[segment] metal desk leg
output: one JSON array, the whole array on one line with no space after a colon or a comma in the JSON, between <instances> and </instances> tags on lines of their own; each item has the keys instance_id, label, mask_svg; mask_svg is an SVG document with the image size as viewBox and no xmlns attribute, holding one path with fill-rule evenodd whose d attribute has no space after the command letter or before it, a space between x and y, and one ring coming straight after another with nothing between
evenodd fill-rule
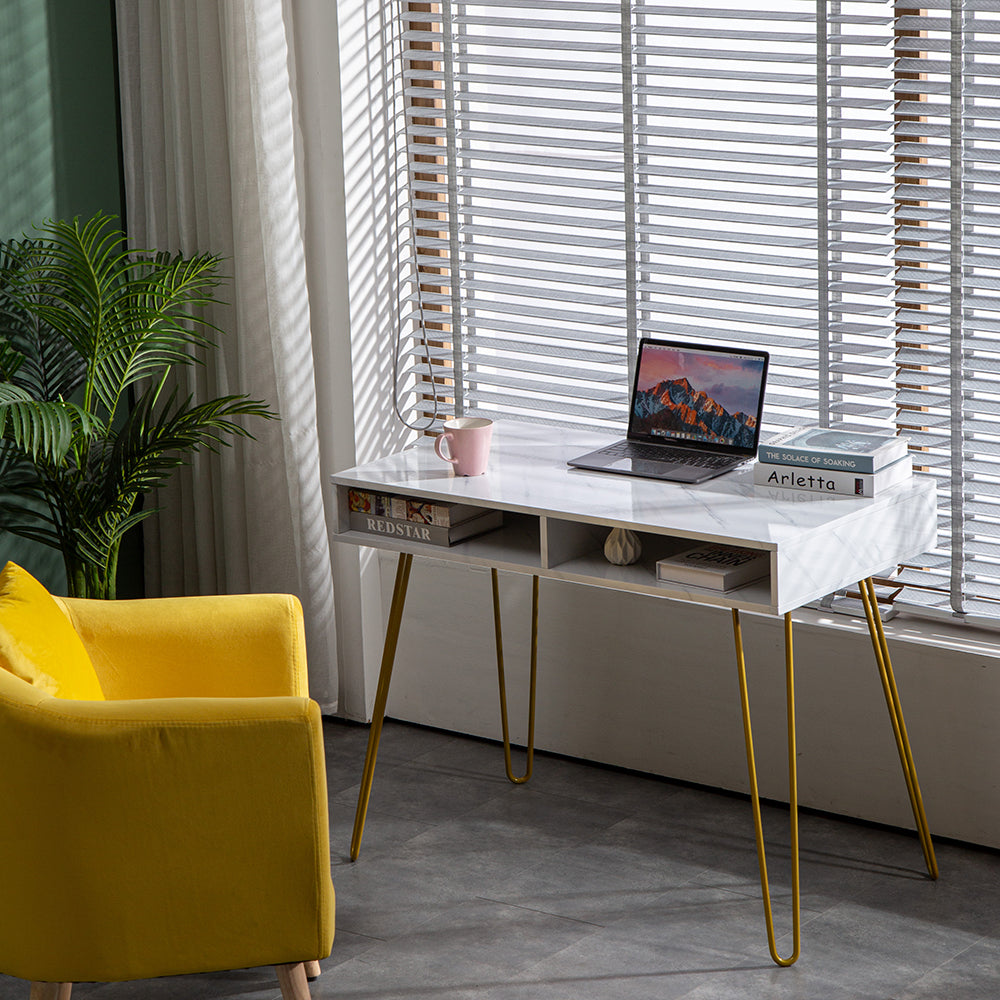
<instances>
[{"instance_id":1,"label":"metal desk leg","mask_svg":"<svg viewBox=\"0 0 1000 1000\"><path fill-rule=\"evenodd\" d=\"M410 554L400 553L384 643L383 652L369 737L350 850L351 860L357 860L359 854L381 732L384 719L389 688L399 634L412 558Z\"/></svg>"},{"instance_id":2,"label":"metal desk leg","mask_svg":"<svg viewBox=\"0 0 1000 1000\"><path fill-rule=\"evenodd\" d=\"M928 872L933 879L938 878L938 868L904 720L881 618L878 609L873 579L869 577L858 583L867 619L877 666L880 676L914 817Z\"/></svg>"},{"instance_id":3,"label":"metal desk leg","mask_svg":"<svg viewBox=\"0 0 1000 1000\"><path fill-rule=\"evenodd\" d=\"M509 734L507 702L503 655L501 617L497 569L492 569L492 583L499 693L506 776L512 783L519 784L527 782L531 776L533 765L537 662L538 607L539 577L533 575L529 699L527 749L527 759L526 770L523 776L517 777L512 774L511 749Z\"/></svg>"},{"instance_id":4,"label":"metal desk leg","mask_svg":"<svg viewBox=\"0 0 1000 1000\"><path fill-rule=\"evenodd\" d=\"M733 621L748 770L759 868L769 951L774 962L780 966L790 966L796 962L800 953L800 903L795 728L792 629L791 614L785 614L786 707L788 740L789 800L791 837L793 948L792 954L787 958L780 957L776 949L773 918L766 863L761 814L753 745L744 655L739 612L733 608Z\"/></svg>"}]
</instances>

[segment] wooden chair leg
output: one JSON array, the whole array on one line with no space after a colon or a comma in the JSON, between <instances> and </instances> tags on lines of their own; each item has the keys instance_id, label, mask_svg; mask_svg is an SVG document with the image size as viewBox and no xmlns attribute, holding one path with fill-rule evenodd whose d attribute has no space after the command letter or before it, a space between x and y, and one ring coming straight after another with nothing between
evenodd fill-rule
<instances>
[{"instance_id":1,"label":"wooden chair leg","mask_svg":"<svg viewBox=\"0 0 1000 1000\"><path fill-rule=\"evenodd\" d=\"M307 979L311 981L317 979L321 974L321 969L320 962L316 960L304 962Z\"/></svg>"},{"instance_id":2,"label":"wooden chair leg","mask_svg":"<svg viewBox=\"0 0 1000 1000\"><path fill-rule=\"evenodd\" d=\"M61 983L47 982L32 982L30 990L30 1000L71 1000L72 982Z\"/></svg>"},{"instance_id":3,"label":"wooden chair leg","mask_svg":"<svg viewBox=\"0 0 1000 1000\"><path fill-rule=\"evenodd\" d=\"M276 966L278 978L283 1000L311 1000L306 971L306 963L301 962Z\"/></svg>"}]
</instances>

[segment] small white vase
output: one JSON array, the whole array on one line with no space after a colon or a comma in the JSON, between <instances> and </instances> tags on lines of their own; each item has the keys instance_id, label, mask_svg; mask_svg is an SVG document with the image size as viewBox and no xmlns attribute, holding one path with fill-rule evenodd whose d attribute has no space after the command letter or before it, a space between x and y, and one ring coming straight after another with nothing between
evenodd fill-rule
<instances>
[{"instance_id":1,"label":"small white vase","mask_svg":"<svg viewBox=\"0 0 1000 1000\"><path fill-rule=\"evenodd\" d=\"M604 545L604 555L610 563L618 565L629 565L639 560L642 551L641 540L635 532L624 528L616 527L609 534Z\"/></svg>"}]
</instances>

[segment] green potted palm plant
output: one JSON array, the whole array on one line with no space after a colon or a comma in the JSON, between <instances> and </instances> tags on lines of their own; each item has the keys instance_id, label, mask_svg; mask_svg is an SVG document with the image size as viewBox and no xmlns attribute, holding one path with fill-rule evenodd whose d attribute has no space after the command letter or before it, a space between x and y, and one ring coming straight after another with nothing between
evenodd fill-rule
<instances>
[{"instance_id":1,"label":"green potted palm plant","mask_svg":"<svg viewBox=\"0 0 1000 1000\"><path fill-rule=\"evenodd\" d=\"M126 533L155 511L140 499L161 484L198 449L216 450L234 436L251 436L242 418L275 416L264 403L238 394L196 403L169 386L171 369L199 363L196 355L214 349L216 329L203 318L202 309L214 301L221 258L208 254L189 257L131 248L112 217L99 214L88 221L48 221L33 236L0 242L0 528L61 551L71 596L114 598L119 548Z\"/></svg>"}]
</instances>

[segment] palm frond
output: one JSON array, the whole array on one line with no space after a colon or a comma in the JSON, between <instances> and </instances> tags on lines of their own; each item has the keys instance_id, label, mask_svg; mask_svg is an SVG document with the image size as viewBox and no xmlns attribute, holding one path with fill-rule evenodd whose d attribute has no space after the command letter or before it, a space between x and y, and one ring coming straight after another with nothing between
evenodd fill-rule
<instances>
[{"instance_id":1,"label":"palm frond","mask_svg":"<svg viewBox=\"0 0 1000 1000\"><path fill-rule=\"evenodd\" d=\"M69 341L42 318L28 301L19 301L14 292L16 288L23 296L29 283L25 273L40 259L47 259L47 249L37 241L11 241L0 244L0 380L15 381L29 389L36 398L51 399L70 396L81 383L85 371L83 360ZM46 294L43 286L37 286L30 295L36 303L43 300Z\"/></svg>"},{"instance_id":2,"label":"palm frond","mask_svg":"<svg viewBox=\"0 0 1000 1000\"><path fill-rule=\"evenodd\" d=\"M65 458L78 434L81 439L91 438L102 429L102 423L77 404L63 401L36 400L22 387L9 383L0 383L0 436L12 442L36 462L41 461L57 465Z\"/></svg>"},{"instance_id":3,"label":"palm frond","mask_svg":"<svg viewBox=\"0 0 1000 1000\"><path fill-rule=\"evenodd\" d=\"M222 258L206 253L189 258L127 248L124 234L114 228L110 217L99 215L85 223L56 221L41 226L38 239L10 245L11 266L3 278L7 298L15 308L31 315L80 357L72 373L83 371L84 403L90 407L93 396L113 415L130 385L173 365L192 363L191 345L211 346L212 340L206 333L214 329L197 311L215 300L211 292L219 283L217 272ZM62 361L76 360L69 353L62 354ZM57 390L67 396L65 384Z\"/></svg>"},{"instance_id":4,"label":"palm frond","mask_svg":"<svg viewBox=\"0 0 1000 1000\"><path fill-rule=\"evenodd\" d=\"M190 461L190 454L200 449L216 451L233 436L252 438L253 434L236 418L251 417L274 417L273 411L258 401L237 395L221 397L202 404L194 404L190 397L180 400L176 389L161 403L165 385L162 381L148 389L136 402L116 439L110 463L115 472L114 488L117 493L146 492L162 485L174 469Z\"/></svg>"},{"instance_id":5,"label":"palm frond","mask_svg":"<svg viewBox=\"0 0 1000 1000\"><path fill-rule=\"evenodd\" d=\"M124 504L119 508L99 514L93 521L85 524L76 536L77 552L84 561L96 566L107 567L115 556L121 541L128 532L143 520L155 513L155 509L149 508L135 510Z\"/></svg>"},{"instance_id":6,"label":"palm frond","mask_svg":"<svg viewBox=\"0 0 1000 1000\"><path fill-rule=\"evenodd\" d=\"M16 511L13 516L7 517L0 509L0 529L15 535L51 548L61 548L61 537L58 532L43 527L25 519L25 511Z\"/></svg>"},{"instance_id":7,"label":"palm frond","mask_svg":"<svg viewBox=\"0 0 1000 1000\"><path fill-rule=\"evenodd\" d=\"M83 357L91 356L95 334L101 327L108 300L119 280L121 266L126 264L129 258L124 235L111 226L111 217L99 214L83 224L78 221L50 221L38 228L38 237L25 243L26 254L18 281L11 288L11 295L23 304L29 303L35 312L70 341Z\"/></svg>"},{"instance_id":8,"label":"palm frond","mask_svg":"<svg viewBox=\"0 0 1000 1000\"><path fill-rule=\"evenodd\" d=\"M192 347L210 348L214 345L211 335L216 329L198 311L214 301L211 291L220 283L216 273L221 258L207 254L188 259L158 254L137 256L130 271L127 292L117 296L110 304L114 321L98 344L95 389L111 413L116 410L125 391L143 379L157 376L162 371L175 365L188 365L197 362Z\"/></svg>"}]
</instances>

